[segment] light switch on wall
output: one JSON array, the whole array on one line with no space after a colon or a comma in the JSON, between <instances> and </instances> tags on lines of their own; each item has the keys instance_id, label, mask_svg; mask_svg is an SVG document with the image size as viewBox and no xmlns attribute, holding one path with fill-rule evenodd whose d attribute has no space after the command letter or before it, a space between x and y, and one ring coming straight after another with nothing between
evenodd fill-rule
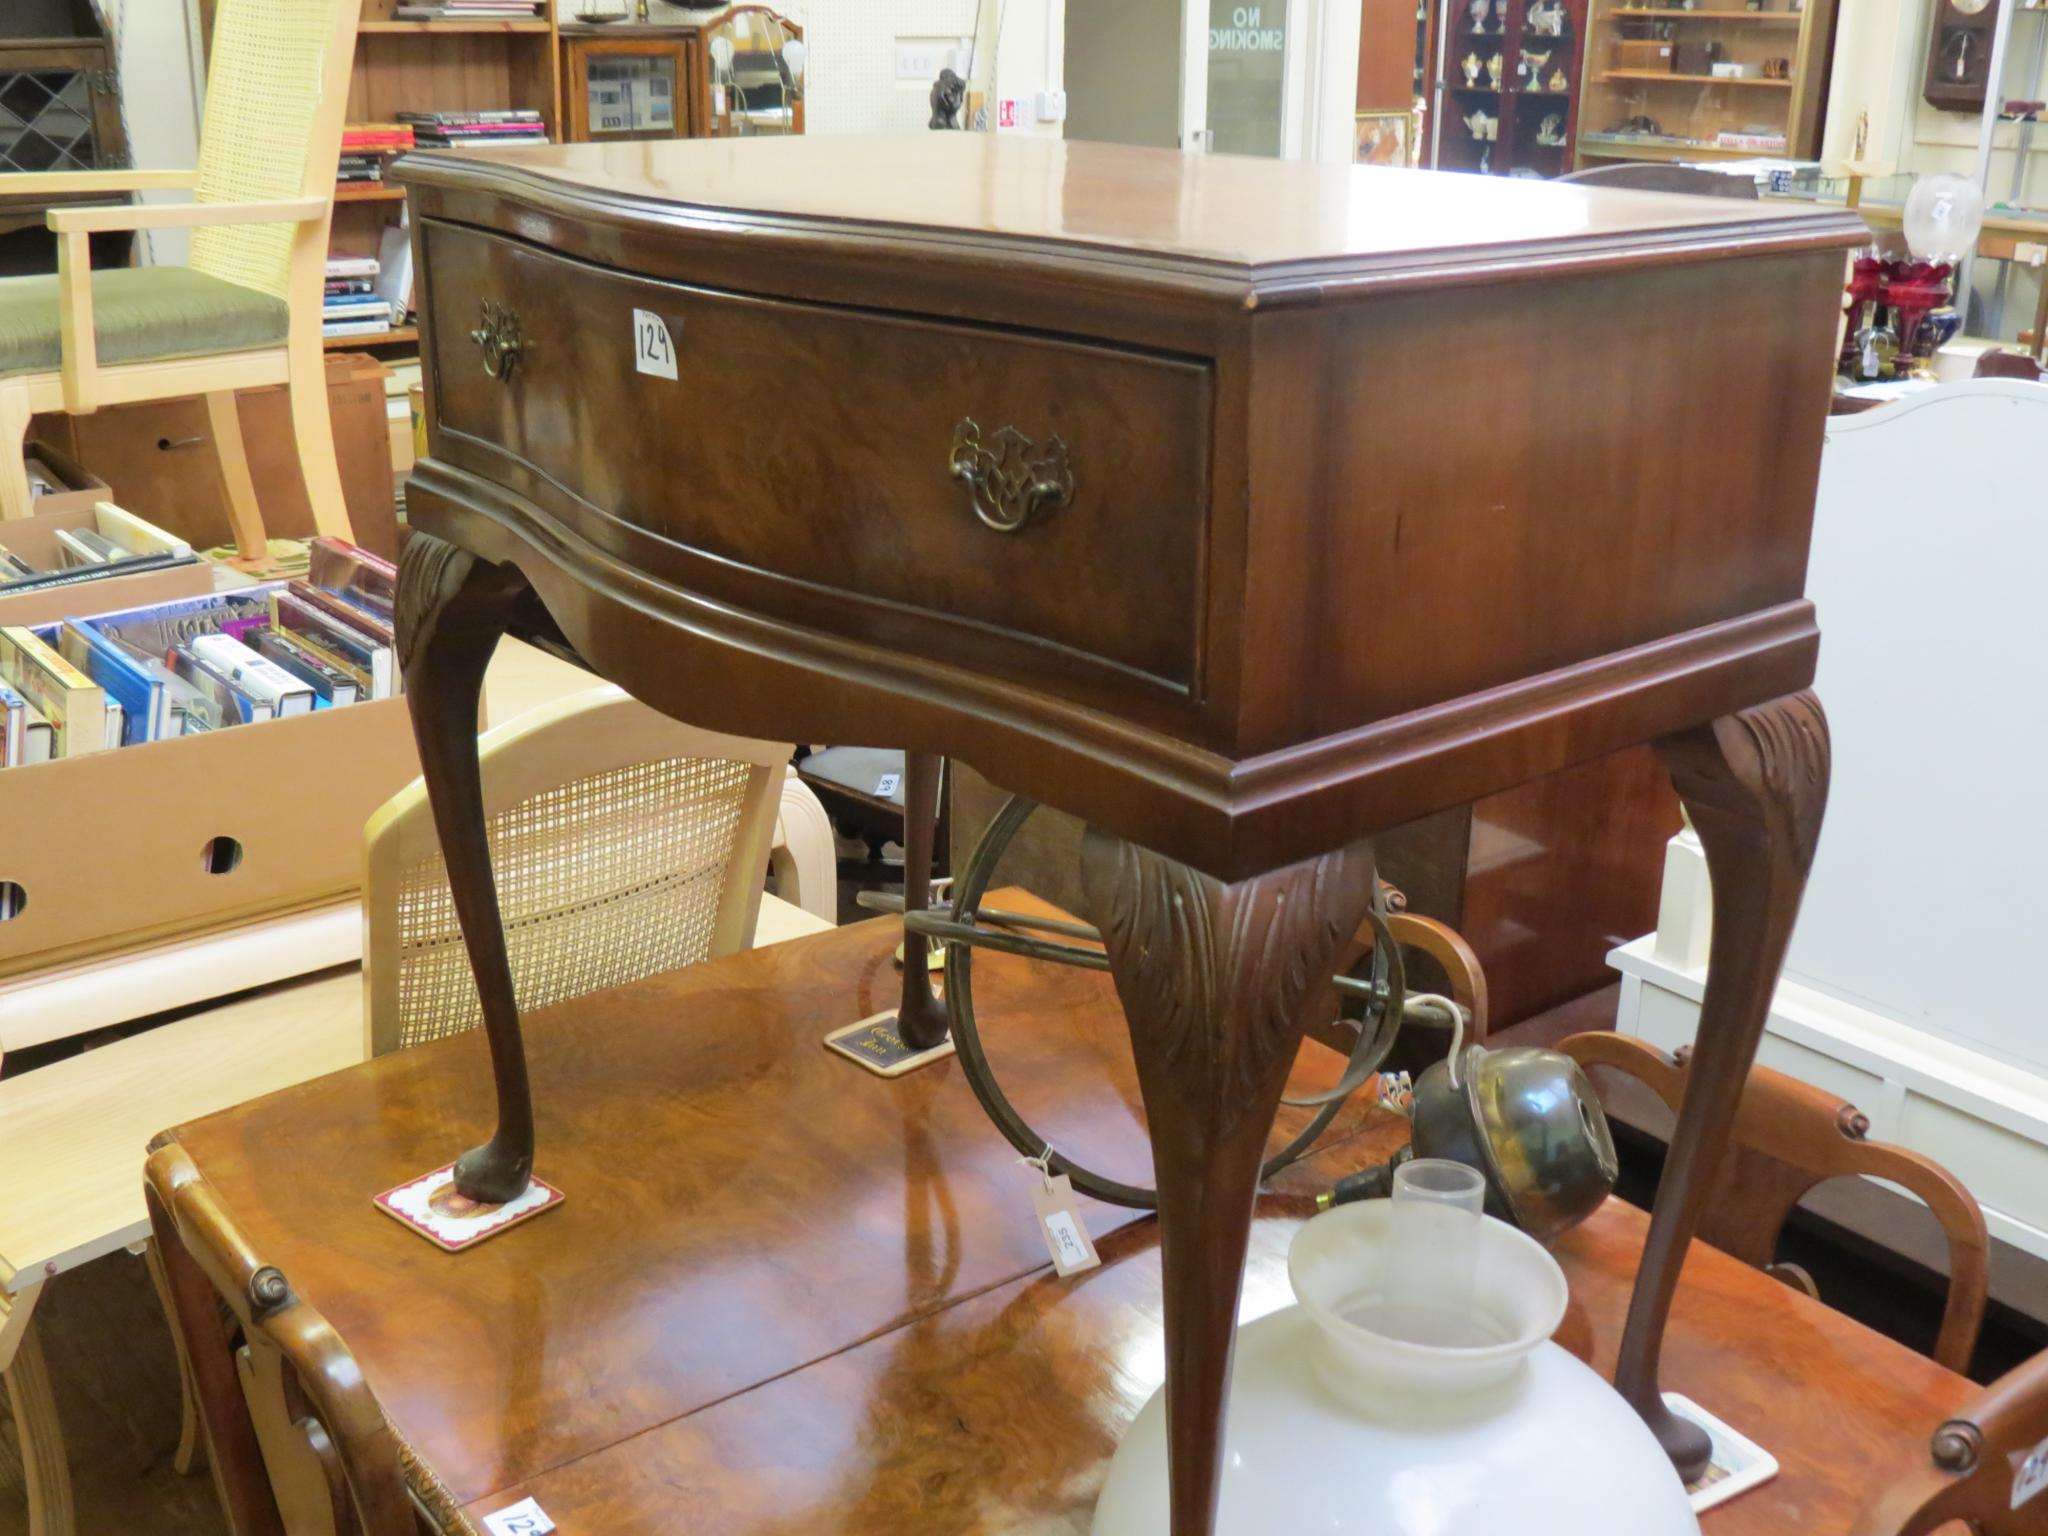
<instances>
[{"instance_id":1,"label":"light switch on wall","mask_svg":"<svg viewBox=\"0 0 2048 1536\"><path fill-rule=\"evenodd\" d=\"M898 37L895 46L895 78L900 81L935 81L953 44L950 39L921 37Z\"/></svg>"},{"instance_id":2,"label":"light switch on wall","mask_svg":"<svg viewBox=\"0 0 2048 1536\"><path fill-rule=\"evenodd\" d=\"M1048 90L1038 92L1036 98L1036 118L1042 122L1062 122L1067 116L1067 93L1063 90Z\"/></svg>"}]
</instances>

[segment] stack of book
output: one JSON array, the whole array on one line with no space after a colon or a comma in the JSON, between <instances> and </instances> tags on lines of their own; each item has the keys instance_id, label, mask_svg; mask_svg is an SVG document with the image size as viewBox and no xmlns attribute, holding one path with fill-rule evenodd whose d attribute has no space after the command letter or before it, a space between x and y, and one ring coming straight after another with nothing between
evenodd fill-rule
<instances>
[{"instance_id":1,"label":"stack of book","mask_svg":"<svg viewBox=\"0 0 2048 1536\"><path fill-rule=\"evenodd\" d=\"M377 183L383 180L387 158L415 147L411 125L402 123L366 123L344 127L337 176L338 183Z\"/></svg>"},{"instance_id":2,"label":"stack of book","mask_svg":"<svg viewBox=\"0 0 2048 1536\"><path fill-rule=\"evenodd\" d=\"M540 144L548 142L545 125L538 110L516 109L499 111L403 113L399 116L414 129L416 143L422 147L470 147L515 144Z\"/></svg>"},{"instance_id":3,"label":"stack of book","mask_svg":"<svg viewBox=\"0 0 2048 1536\"><path fill-rule=\"evenodd\" d=\"M25 592L87 584L91 581L200 562L188 542L173 536L109 502L99 502L93 508L93 527L59 528L52 535L57 562L37 565L0 539L0 599ZM0 535L21 540L0 525Z\"/></svg>"},{"instance_id":4,"label":"stack of book","mask_svg":"<svg viewBox=\"0 0 2048 1536\"><path fill-rule=\"evenodd\" d=\"M394 651L395 566L342 540L315 538L307 578L35 628L0 628L0 766L26 765L292 716L393 696L401 688Z\"/></svg>"},{"instance_id":5,"label":"stack of book","mask_svg":"<svg viewBox=\"0 0 2048 1536\"><path fill-rule=\"evenodd\" d=\"M389 331L395 321L391 302L376 291L381 267L376 257L332 257L327 264L323 317L323 334L330 337L374 335Z\"/></svg>"},{"instance_id":6,"label":"stack of book","mask_svg":"<svg viewBox=\"0 0 2048 1536\"><path fill-rule=\"evenodd\" d=\"M502 19L509 20L531 20L540 16L543 0L420 0L420 3L400 3L394 10L395 19L410 21L470 20Z\"/></svg>"}]
</instances>

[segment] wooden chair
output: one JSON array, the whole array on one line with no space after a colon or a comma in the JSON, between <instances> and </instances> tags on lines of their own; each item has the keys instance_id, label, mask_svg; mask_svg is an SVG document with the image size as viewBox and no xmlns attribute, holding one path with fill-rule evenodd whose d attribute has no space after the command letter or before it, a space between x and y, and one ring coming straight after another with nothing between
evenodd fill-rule
<instances>
[{"instance_id":1,"label":"wooden chair","mask_svg":"<svg viewBox=\"0 0 2048 1536\"><path fill-rule=\"evenodd\" d=\"M1754 180L1676 164L1624 162L1591 167L1557 178L1561 181L1619 189L1677 193L1740 200L1759 200Z\"/></svg>"},{"instance_id":2,"label":"wooden chair","mask_svg":"<svg viewBox=\"0 0 2048 1536\"><path fill-rule=\"evenodd\" d=\"M532 1010L751 946L791 746L717 734L681 725L607 684L528 711L481 737L479 751L494 868L519 1004ZM364 981L369 1052L376 1056L472 1028L482 1017L423 781L415 780L373 815L366 830Z\"/></svg>"},{"instance_id":3,"label":"wooden chair","mask_svg":"<svg viewBox=\"0 0 2048 1536\"><path fill-rule=\"evenodd\" d=\"M146 1199L172 1322L196 1394L211 1472L232 1532L347 1532L362 1536L417 1536L460 1527L453 1502L417 1467L418 1487L410 1487L403 1467L416 1459L400 1444L344 1342L321 1315L295 1295L283 1273L254 1254L181 1147L173 1143L154 1151L146 1167Z\"/></svg>"},{"instance_id":4,"label":"wooden chair","mask_svg":"<svg viewBox=\"0 0 2048 1536\"><path fill-rule=\"evenodd\" d=\"M217 11L197 170L15 174L4 178L8 194L54 196L174 189L193 192L190 204L55 208L46 219L60 245L58 274L0 279L0 518L32 512L21 447L34 412L86 414L108 405L203 396L220 459L235 540L244 557L261 558L267 542L235 410L235 391L287 383L300 465L318 531L343 537L351 534L330 427L322 338L323 289L334 182L360 0L221 0ZM188 265L91 271L89 241L95 233L177 228L194 229Z\"/></svg>"},{"instance_id":5,"label":"wooden chair","mask_svg":"<svg viewBox=\"0 0 2048 1536\"><path fill-rule=\"evenodd\" d=\"M2042 1353L1991 1384L1964 1412L1942 1424L1930 1439L1928 1461L1885 1489L1858 1519L1849 1536L1931 1536L1956 1522L1976 1536L2048 1536L2048 1352Z\"/></svg>"},{"instance_id":6,"label":"wooden chair","mask_svg":"<svg viewBox=\"0 0 2048 1536\"><path fill-rule=\"evenodd\" d=\"M1973 368L1972 378L2008 378L2031 382L2048 381L2048 369L2026 353L1996 349L1979 354Z\"/></svg>"},{"instance_id":7,"label":"wooden chair","mask_svg":"<svg viewBox=\"0 0 2048 1536\"><path fill-rule=\"evenodd\" d=\"M1950 1285L1934 1358L1951 1371L1965 1372L1975 1345L1987 1300L1989 1246L1985 1221L1977 1202L1954 1176L1931 1159L1903 1147L1866 1141L1870 1121L1853 1105L1787 1075L1759 1066L1750 1075L1715 1195L1710 1199L1698 1235L1710 1244L1818 1298L1818 1290L1803 1268L1775 1262L1778 1237L1797 1202L1816 1185L1831 1178L1870 1176L1899 1185L1923 1201L1941 1224L1950 1248ZM1635 1037L1608 1032L1573 1035L1557 1047L1586 1067L1611 1067L1646 1084L1675 1115L1683 1102L1690 1052L1676 1058Z\"/></svg>"}]
</instances>

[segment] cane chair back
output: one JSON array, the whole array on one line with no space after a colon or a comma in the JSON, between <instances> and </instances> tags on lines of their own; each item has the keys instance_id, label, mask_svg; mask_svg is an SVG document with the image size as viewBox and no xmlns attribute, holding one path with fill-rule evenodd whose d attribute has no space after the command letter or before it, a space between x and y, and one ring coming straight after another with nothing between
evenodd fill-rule
<instances>
[{"instance_id":1,"label":"cane chair back","mask_svg":"<svg viewBox=\"0 0 2048 1536\"><path fill-rule=\"evenodd\" d=\"M195 198L201 203L281 200L332 193L360 0L221 0L215 15ZM301 243L325 253L326 229L280 222L203 227L193 231L189 264L194 270L290 301L294 251Z\"/></svg>"},{"instance_id":2,"label":"cane chair back","mask_svg":"<svg viewBox=\"0 0 2048 1536\"><path fill-rule=\"evenodd\" d=\"M1799 1266L1775 1262L1780 1233L1798 1202L1817 1184L1833 1178L1864 1176L1885 1180L1906 1189L1929 1208L1944 1232L1951 1253L1949 1290L1933 1358L1952 1371L1966 1372L1977 1339L1988 1296L1989 1241L1979 1204L1951 1173L1927 1157L1904 1147L1865 1140L1870 1121L1852 1104L1780 1072L1756 1066L1747 1082L1727 1158L1698 1234L1706 1242L1818 1298L1817 1287ZM1557 1047L1587 1068L1611 1067L1646 1084L1675 1115L1683 1102L1690 1062L1633 1037L1607 1031L1572 1036Z\"/></svg>"},{"instance_id":3,"label":"cane chair back","mask_svg":"<svg viewBox=\"0 0 2048 1536\"><path fill-rule=\"evenodd\" d=\"M685 727L606 685L528 712L481 738L479 752L492 862L517 999L523 1012L747 948L752 939L791 747ZM481 1022L480 1007L423 783L416 780L378 811L366 830L365 977L369 1050L379 1055L473 1028Z\"/></svg>"}]
</instances>

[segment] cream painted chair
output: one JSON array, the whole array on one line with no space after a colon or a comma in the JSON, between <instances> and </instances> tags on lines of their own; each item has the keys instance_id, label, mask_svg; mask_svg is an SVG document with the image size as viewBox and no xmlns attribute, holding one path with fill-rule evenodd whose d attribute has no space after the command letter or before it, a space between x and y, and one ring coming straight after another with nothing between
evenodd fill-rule
<instances>
[{"instance_id":1,"label":"cream painted chair","mask_svg":"<svg viewBox=\"0 0 2048 1536\"><path fill-rule=\"evenodd\" d=\"M533 709L482 735L480 759L496 882L520 1007L532 1010L751 946L778 822L802 825L785 811L784 779L791 746L708 732L677 723L606 684ZM482 1018L423 782L416 780L373 815L366 832L364 979L369 1052L383 1054L475 1027ZM816 855L799 847L790 867L816 862Z\"/></svg>"},{"instance_id":2,"label":"cream painted chair","mask_svg":"<svg viewBox=\"0 0 2048 1536\"><path fill-rule=\"evenodd\" d=\"M60 245L57 276L0 279L0 517L26 516L32 511L21 448L33 412L85 414L110 405L202 395L220 458L236 543L246 557L265 553L265 534L234 405L237 390L287 383L301 469L318 531L347 538L350 533L329 418L322 336L322 299L335 174L361 0L219 0L197 170L6 174L0 192L33 197L171 189L193 192L191 204L54 209L47 217ZM94 232L192 227L188 265L90 271L89 238Z\"/></svg>"}]
</instances>

